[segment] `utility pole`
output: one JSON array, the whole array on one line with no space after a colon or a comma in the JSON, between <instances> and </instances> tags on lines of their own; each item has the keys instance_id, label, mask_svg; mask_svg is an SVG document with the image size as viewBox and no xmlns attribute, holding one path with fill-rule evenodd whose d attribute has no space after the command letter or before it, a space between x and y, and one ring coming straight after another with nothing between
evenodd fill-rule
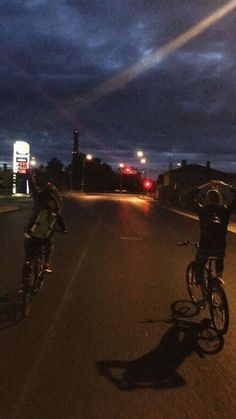
<instances>
[{"instance_id":1,"label":"utility pole","mask_svg":"<svg viewBox=\"0 0 236 419\"><path fill-rule=\"evenodd\" d=\"M71 167L70 186L71 192L72 192L74 184L75 174L76 165L75 165L79 152L79 131L77 128L73 130L73 145L72 156Z\"/></svg>"},{"instance_id":2,"label":"utility pole","mask_svg":"<svg viewBox=\"0 0 236 419\"><path fill-rule=\"evenodd\" d=\"M78 129L74 129L73 132L73 153L72 151L73 156L78 155L79 151L79 131Z\"/></svg>"}]
</instances>

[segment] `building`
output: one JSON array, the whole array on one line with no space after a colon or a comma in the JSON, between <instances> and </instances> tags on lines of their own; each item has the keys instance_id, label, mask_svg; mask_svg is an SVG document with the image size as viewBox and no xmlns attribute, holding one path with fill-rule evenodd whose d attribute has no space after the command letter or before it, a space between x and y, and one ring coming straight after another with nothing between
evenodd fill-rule
<instances>
[{"instance_id":1,"label":"building","mask_svg":"<svg viewBox=\"0 0 236 419\"><path fill-rule=\"evenodd\" d=\"M232 185L236 183L236 175L219 171L214 169L210 167L210 162L207 162L205 166L194 164L189 164L188 165L186 161L182 161L181 167L171 170L159 175L157 181L158 198L162 201L167 201L185 206L188 201L188 195L190 191L205 183L209 182L211 180L220 180L232 184Z\"/></svg>"}]
</instances>

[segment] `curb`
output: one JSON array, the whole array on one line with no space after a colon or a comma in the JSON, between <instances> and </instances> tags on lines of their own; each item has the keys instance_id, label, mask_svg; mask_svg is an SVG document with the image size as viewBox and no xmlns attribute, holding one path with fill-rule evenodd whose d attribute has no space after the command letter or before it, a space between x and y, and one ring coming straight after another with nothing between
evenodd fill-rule
<instances>
[{"instance_id":1,"label":"curb","mask_svg":"<svg viewBox=\"0 0 236 419\"><path fill-rule=\"evenodd\" d=\"M3 205L5 206L0 206L0 213L8 212L18 210L19 208L18 206L10 205Z\"/></svg>"}]
</instances>

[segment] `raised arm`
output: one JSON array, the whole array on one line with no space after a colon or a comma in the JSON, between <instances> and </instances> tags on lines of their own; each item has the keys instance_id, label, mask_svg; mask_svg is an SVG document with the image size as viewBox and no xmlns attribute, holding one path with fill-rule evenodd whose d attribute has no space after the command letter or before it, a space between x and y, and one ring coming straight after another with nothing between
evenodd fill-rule
<instances>
[{"instance_id":1,"label":"raised arm","mask_svg":"<svg viewBox=\"0 0 236 419\"><path fill-rule=\"evenodd\" d=\"M199 201L199 196L200 188L194 188L189 194L190 203L194 211L199 212L203 206L202 205Z\"/></svg>"},{"instance_id":2,"label":"raised arm","mask_svg":"<svg viewBox=\"0 0 236 419\"><path fill-rule=\"evenodd\" d=\"M37 185L35 181L34 173L30 170L28 169L26 173L27 175L27 181L28 179L29 187L30 191L32 194L33 199L36 200L38 196L38 192L39 192Z\"/></svg>"},{"instance_id":3,"label":"raised arm","mask_svg":"<svg viewBox=\"0 0 236 419\"><path fill-rule=\"evenodd\" d=\"M233 198L229 205L227 206L229 211L230 211L230 213L236 210L236 187L230 186L230 190L233 196Z\"/></svg>"}]
</instances>

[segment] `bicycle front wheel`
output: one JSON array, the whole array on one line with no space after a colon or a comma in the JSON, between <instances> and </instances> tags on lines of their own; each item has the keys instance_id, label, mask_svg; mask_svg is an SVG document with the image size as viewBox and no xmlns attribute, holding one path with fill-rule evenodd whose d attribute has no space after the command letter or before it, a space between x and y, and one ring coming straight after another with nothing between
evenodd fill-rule
<instances>
[{"instance_id":1,"label":"bicycle front wheel","mask_svg":"<svg viewBox=\"0 0 236 419\"><path fill-rule=\"evenodd\" d=\"M225 334L227 332L229 325L229 311L227 299L225 292L222 286L217 278L211 281L212 282L209 288L209 293L208 297L209 305L209 309L213 325L218 334L221 335Z\"/></svg>"},{"instance_id":2,"label":"bicycle front wheel","mask_svg":"<svg viewBox=\"0 0 236 419\"><path fill-rule=\"evenodd\" d=\"M193 261L187 266L186 273L186 278L187 288L189 295L191 299L194 304L199 304L203 303L206 299L205 297L207 284L206 285L207 279L207 272L205 267L204 270L204 274L203 283L199 284L196 279L196 275L195 262Z\"/></svg>"}]
</instances>

